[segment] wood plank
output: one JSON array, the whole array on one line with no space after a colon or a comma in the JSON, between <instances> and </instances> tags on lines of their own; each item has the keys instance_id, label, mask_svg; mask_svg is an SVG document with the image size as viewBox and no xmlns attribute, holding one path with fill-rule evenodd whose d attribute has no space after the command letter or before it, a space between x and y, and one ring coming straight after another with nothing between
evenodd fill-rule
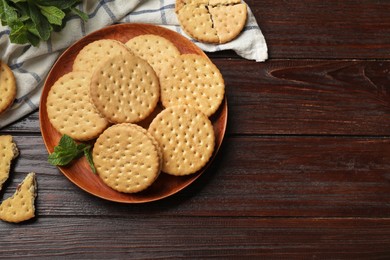
<instances>
[{"instance_id":1,"label":"wood plank","mask_svg":"<svg viewBox=\"0 0 390 260\"><path fill-rule=\"evenodd\" d=\"M298 60L292 61L286 60L263 63L255 63L250 61L234 60L213 60L220 69L225 79L229 110L229 134L249 134L258 135L262 134L303 135L363 135L390 136L390 86L388 82L390 75L390 62L386 61L320 61ZM3 129L3 131L28 133L39 132L38 113L36 112L30 116L10 126Z\"/></svg>"},{"instance_id":2,"label":"wood plank","mask_svg":"<svg viewBox=\"0 0 390 260\"><path fill-rule=\"evenodd\" d=\"M227 137L220 152L211 168L192 185L183 191L162 201L139 205L124 205L98 199L81 190L71 183L57 170L46 162L47 154L40 137L28 136L16 136L15 139L21 151L21 158L17 159L13 169L14 175L5 187L4 198L12 194L18 184L29 171L35 171L38 175L39 190L37 202L37 210L40 216L96 216L107 215L118 217L126 216L131 213L135 217L145 217L156 214L163 216L248 216L277 217L281 216L308 217L390 217L390 138L385 138L297 137Z\"/></svg>"},{"instance_id":3,"label":"wood plank","mask_svg":"<svg viewBox=\"0 0 390 260\"><path fill-rule=\"evenodd\" d=\"M390 62L378 61L312 61L306 60L292 61L286 60L263 63L254 63L249 61L225 60L214 60L225 78L229 110L229 133L236 134L331 135L390 135L390 86L388 82L390 75Z\"/></svg>"},{"instance_id":4,"label":"wood plank","mask_svg":"<svg viewBox=\"0 0 390 260\"><path fill-rule=\"evenodd\" d=\"M376 1L366 0L355 1L351 0L343 1L332 0L328 1L315 0L309 1L281 1L265 0L261 1L250 0L246 1L252 10L264 35L269 48L269 56L274 59L289 58L307 58L342 59L390 59L390 17L387 12L390 8L390 2L385 0Z\"/></svg>"},{"instance_id":5,"label":"wood plank","mask_svg":"<svg viewBox=\"0 0 390 260\"><path fill-rule=\"evenodd\" d=\"M239 218L178 217L164 218L155 215L144 218L133 217L130 212L127 217L115 218L108 216L93 218L40 218L21 227L0 222L0 231L2 235L0 239L0 256L8 259L26 257L73 259L77 258L100 259L114 259L118 258L135 259L160 259L164 258L175 259L191 258L202 259L217 257L226 259L233 257L246 258L263 257L267 259L306 259L312 258L327 259L354 259L358 258L377 259L384 259L390 255L390 219L283 219Z\"/></svg>"}]
</instances>

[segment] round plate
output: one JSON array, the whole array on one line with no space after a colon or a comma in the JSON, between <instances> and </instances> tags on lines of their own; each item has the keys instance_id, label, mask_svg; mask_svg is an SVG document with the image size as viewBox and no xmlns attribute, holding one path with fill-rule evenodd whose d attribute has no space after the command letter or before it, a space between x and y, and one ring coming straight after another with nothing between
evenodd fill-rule
<instances>
[{"instance_id":1,"label":"round plate","mask_svg":"<svg viewBox=\"0 0 390 260\"><path fill-rule=\"evenodd\" d=\"M214 153L208 164L200 171L191 175L180 177L161 173L157 180L147 189L143 192L132 194L121 193L114 190L105 185L99 177L92 172L85 158L83 157L75 161L70 165L66 167L59 167L62 173L72 182L82 189L91 194L104 199L117 202L128 203L143 203L158 200L169 196L178 192L192 183L205 171L212 162L221 146L226 129L227 119L227 102L225 98L219 109L211 118L213 124L216 137L216 144ZM78 41L67 49L58 59L52 68L47 77L42 93L40 107L40 126L44 142L49 153L53 152L61 137L51 124L48 118L46 106L47 96L52 85L62 76L72 70L73 61L81 49L86 45L96 40L103 39L114 39L124 43L136 36L144 34L153 34L161 36L169 40L176 45L182 54L187 53L194 53L208 58L203 51L190 41L176 32L157 26L146 24L118 24L101 29L86 36ZM158 108L151 116L140 123L145 128L161 108Z\"/></svg>"}]
</instances>

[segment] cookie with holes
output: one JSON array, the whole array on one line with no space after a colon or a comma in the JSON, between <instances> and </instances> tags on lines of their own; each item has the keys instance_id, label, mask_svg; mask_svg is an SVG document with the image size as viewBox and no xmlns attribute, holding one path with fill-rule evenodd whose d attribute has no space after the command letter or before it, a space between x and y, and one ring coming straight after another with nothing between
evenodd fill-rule
<instances>
[{"instance_id":1,"label":"cookie with holes","mask_svg":"<svg viewBox=\"0 0 390 260\"><path fill-rule=\"evenodd\" d=\"M140 35L133 38L126 42L126 46L135 54L148 62L153 68L158 76L159 76L161 72L171 61L180 56L180 52L172 42L160 36L156 35L148 34Z\"/></svg>"},{"instance_id":2,"label":"cookie with holes","mask_svg":"<svg viewBox=\"0 0 390 260\"><path fill-rule=\"evenodd\" d=\"M246 24L247 16L247 5L240 0L177 0L175 10L181 26L188 35L199 41L209 43L225 43L233 40L240 34Z\"/></svg>"},{"instance_id":3,"label":"cookie with holes","mask_svg":"<svg viewBox=\"0 0 390 260\"><path fill-rule=\"evenodd\" d=\"M122 55L116 55L108 58L98 66L93 73L90 89L91 100L97 109L106 119L112 123L134 123L143 120L153 112L159 100L160 94L160 89L159 80L153 68L144 60L129 52Z\"/></svg>"},{"instance_id":4,"label":"cookie with holes","mask_svg":"<svg viewBox=\"0 0 390 260\"><path fill-rule=\"evenodd\" d=\"M100 39L102 40L97 40L90 43L83 47L77 55L73 63L73 71L93 71L99 64L101 62L107 58L116 55L122 55L130 51L123 43L116 40L110 39Z\"/></svg>"},{"instance_id":5,"label":"cookie with holes","mask_svg":"<svg viewBox=\"0 0 390 260\"><path fill-rule=\"evenodd\" d=\"M14 194L10 197L4 200L0 205L0 220L13 223L17 223L28 220L35 217L35 199L37 195L37 186L36 175L33 171L26 176L22 182L17 188Z\"/></svg>"},{"instance_id":6,"label":"cookie with holes","mask_svg":"<svg viewBox=\"0 0 390 260\"><path fill-rule=\"evenodd\" d=\"M174 106L165 109L155 117L150 125L148 130L158 142L163 152L163 160L162 171L168 174L179 176L193 174L203 168L210 159L213 153L215 145L215 136L212 123L207 116L197 109L187 106Z\"/></svg>"},{"instance_id":7,"label":"cookie with holes","mask_svg":"<svg viewBox=\"0 0 390 260\"><path fill-rule=\"evenodd\" d=\"M12 104L16 96L17 89L16 87L16 83L14 75L12 71L7 64L1 61L0 62L0 114L9 108Z\"/></svg>"},{"instance_id":8,"label":"cookie with holes","mask_svg":"<svg viewBox=\"0 0 390 260\"><path fill-rule=\"evenodd\" d=\"M97 173L106 185L117 191L127 193L134 193L142 191L148 188L156 180L160 173L162 164L160 147L152 135L148 134L146 130L137 125L124 123L111 126L102 133L96 141L94 145L92 154Z\"/></svg>"},{"instance_id":9,"label":"cookie with holes","mask_svg":"<svg viewBox=\"0 0 390 260\"><path fill-rule=\"evenodd\" d=\"M66 134L76 140L85 141L93 139L99 136L107 127L109 123L96 109L90 100L90 89L91 75L89 72L79 71L67 73L57 80L51 88L48 94L46 103L48 118L55 129L62 134Z\"/></svg>"},{"instance_id":10,"label":"cookie with holes","mask_svg":"<svg viewBox=\"0 0 390 260\"><path fill-rule=\"evenodd\" d=\"M162 71L160 78L161 92L161 101L164 107L167 107L179 105L186 105L191 106L201 111L208 116L210 116L216 112L223 100L225 91L225 86L223 78L219 70L208 58L194 54L183 54Z\"/></svg>"}]
</instances>

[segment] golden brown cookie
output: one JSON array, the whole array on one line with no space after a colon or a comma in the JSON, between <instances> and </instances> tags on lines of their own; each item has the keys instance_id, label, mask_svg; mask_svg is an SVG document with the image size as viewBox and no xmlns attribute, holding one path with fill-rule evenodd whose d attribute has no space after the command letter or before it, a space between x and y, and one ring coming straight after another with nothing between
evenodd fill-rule
<instances>
[{"instance_id":1,"label":"golden brown cookie","mask_svg":"<svg viewBox=\"0 0 390 260\"><path fill-rule=\"evenodd\" d=\"M214 27L211 15L210 14L207 5L192 5L188 4L190 5L185 5L178 11L177 15L182 28L188 35L197 40L202 42L213 43L219 43L219 38L216 30Z\"/></svg>"},{"instance_id":2,"label":"golden brown cookie","mask_svg":"<svg viewBox=\"0 0 390 260\"><path fill-rule=\"evenodd\" d=\"M85 46L83 48L78 54L75 59L73 65L73 71L87 71L92 72L99 64L101 62L107 58L116 55L122 55L130 51L124 44L116 40L108 39L97 40L92 42Z\"/></svg>"},{"instance_id":3,"label":"golden brown cookie","mask_svg":"<svg viewBox=\"0 0 390 260\"><path fill-rule=\"evenodd\" d=\"M173 43L166 39L157 35L147 34L135 37L129 40L126 45L133 53L145 60L150 64L155 71L159 77L161 70L167 66L171 61L179 56L180 52Z\"/></svg>"},{"instance_id":4,"label":"golden brown cookie","mask_svg":"<svg viewBox=\"0 0 390 260\"><path fill-rule=\"evenodd\" d=\"M110 57L100 64L94 72L92 77L91 86L91 98L93 103L99 112L109 121L113 123L134 123L142 120L152 113L156 106L159 99L160 90L159 81L153 68L144 60L128 52L123 54Z\"/></svg>"},{"instance_id":5,"label":"golden brown cookie","mask_svg":"<svg viewBox=\"0 0 390 260\"><path fill-rule=\"evenodd\" d=\"M0 191L2 187L2 186L9 177L9 176L11 165L12 160L16 158L19 154L19 152L16 145L13 141L13 137L10 135L2 135L4 136L0 136Z\"/></svg>"},{"instance_id":6,"label":"golden brown cookie","mask_svg":"<svg viewBox=\"0 0 390 260\"><path fill-rule=\"evenodd\" d=\"M10 197L3 201L0 205L0 219L4 221L16 223L28 220L35 216L35 207L36 189L37 187L35 173L29 173L18 187L14 194Z\"/></svg>"},{"instance_id":7,"label":"golden brown cookie","mask_svg":"<svg viewBox=\"0 0 390 260\"><path fill-rule=\"evenodd\" d=\"M219 43L225 43L230 41L237 37L243 29L246 23L247 17L247 8L246 4L234 4L236 5L218 6L210 6L209 11L213 20L214 28L216 29L219 40Z\"/></svg>"},{"instance_id":8,"label":"golden brown cookie","mask_svg":"<svg viewBox=\"0 0 390 260\"><path fill-rule=\"evenodd\" d=\"M191 106L201 111L208 116L211 116L219 107L224 97L225 86L223 78L217 67L207 58L194 54L184 54L178 58L165 69L162 71L160 79L161 89L161 101L164 107L167 107L179 105L186 105Z\"/></svg>"},{"instance_id":9,"label":"golden brown cookie","mask_svg":"<svg viewBox=\"0 0 390 260\"><path fill-rule=\"evenodd\" d=\"M163 154L163 162L162 171L169 174L179 176L187 175L195 173L205 166L210 159L213 153L215 144L215 137L212 124L208 117L198 110L187 106L173 106L162 111L152 122L149 127L149 131L156 139L162 148Z\"/></svg>"},{"instance_id":10,"label":"golden brown cookie","mask_svg":"<svg viewBox=\"0 0 390 260\"><path fill-rule=\"evenodd\" d=\"M110 127L100 135L95 144L93 150L93 160L98 174L103 181L111 188L120 192L129 193L135 193L147 189L157 178L161 169L161 162L159 148L156 146L157 142L151 135L146 134L144 129L139 126L132 124L119 124Z\"/></svg>"},{"instance_id":11,"label":"golden brown cookie","mask_svg":"<svg viewBox=\"0 0 390 260\"><path fill-rule=\"evenodd\" d=\"M237 37L243 29L246 23L247 17L247 6L239 0L212 0L208 1L198 0L177 0L175 9L180 23L184 31L193 38L199 41L209 43L225 43L230 41Z\"/></svg>"},{"instance_id":12,"label":"golden brown cookie","mask_svg":"<svg viewBox=\"0 0 390 260\"><path fill-rule=\"evenodd\" d=\"M12 104L16 96L17 89L16 87L16 83L14 75L12 71L8 66L8 65L0 60L0 114L9 108Z\"/></svg>"},{"instance_id":13,"label":"golden brown cookie","mask_svg":"<svg viewBox=\"0 0 390 260\"><path fill-rule=\"evenodd\" d=\"M93 139L99 136L107 127L109 123L105 118L100 115L90 100L90 90L91 76L90 72L80 71L71 72L58 79L51 88L47 97L47 111L48 117L51 123L58 132L62 134L66 134L76 140L84 141Z\"/></svg>"}]
</instances>

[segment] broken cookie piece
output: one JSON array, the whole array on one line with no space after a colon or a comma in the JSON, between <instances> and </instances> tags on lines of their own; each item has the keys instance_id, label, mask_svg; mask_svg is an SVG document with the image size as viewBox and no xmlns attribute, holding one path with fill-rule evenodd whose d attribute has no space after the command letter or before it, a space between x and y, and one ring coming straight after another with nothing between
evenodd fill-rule
<instances>
[{"instance_id":1,"label":"broken cookie piece","mask_svg":"<svg viewBox=\"0 0 390 260\"><path fill-rule=\"evenodd\" d=\"M10 135L2 135L4 136L0 136L0 190L8 178L9 176L11 165L12 160L16 158L19 154L16 144L13 141L13 137Z\"/></svg>"},{"instance_id":2,"label":"broken cookie piece","mask_svg":"<svg viewBox=\"0 0 390 260\"><path fill-rule=\"evenodd\" d=\"M246 24L247 16L247 5L239 0L177 0L175 9L180 23L184 31L193 38L199 41L209 43L226 43L236 38L241 32Z\"/></svg>"},{"instance_id":3,"label":"broken cookie piece","mask_svg":"<svg viewBox=\"0 0 390 260\"><path fill-rule=\"evenodd\" d=\"M17 223L31 219L35 216L35 209L36 187L36 178L35 173L32 172L27 175L23 181L18 187L13 195L7 199L3 201L0 205L0 219L7 222Z\"/></svg>"}]
</instances>

